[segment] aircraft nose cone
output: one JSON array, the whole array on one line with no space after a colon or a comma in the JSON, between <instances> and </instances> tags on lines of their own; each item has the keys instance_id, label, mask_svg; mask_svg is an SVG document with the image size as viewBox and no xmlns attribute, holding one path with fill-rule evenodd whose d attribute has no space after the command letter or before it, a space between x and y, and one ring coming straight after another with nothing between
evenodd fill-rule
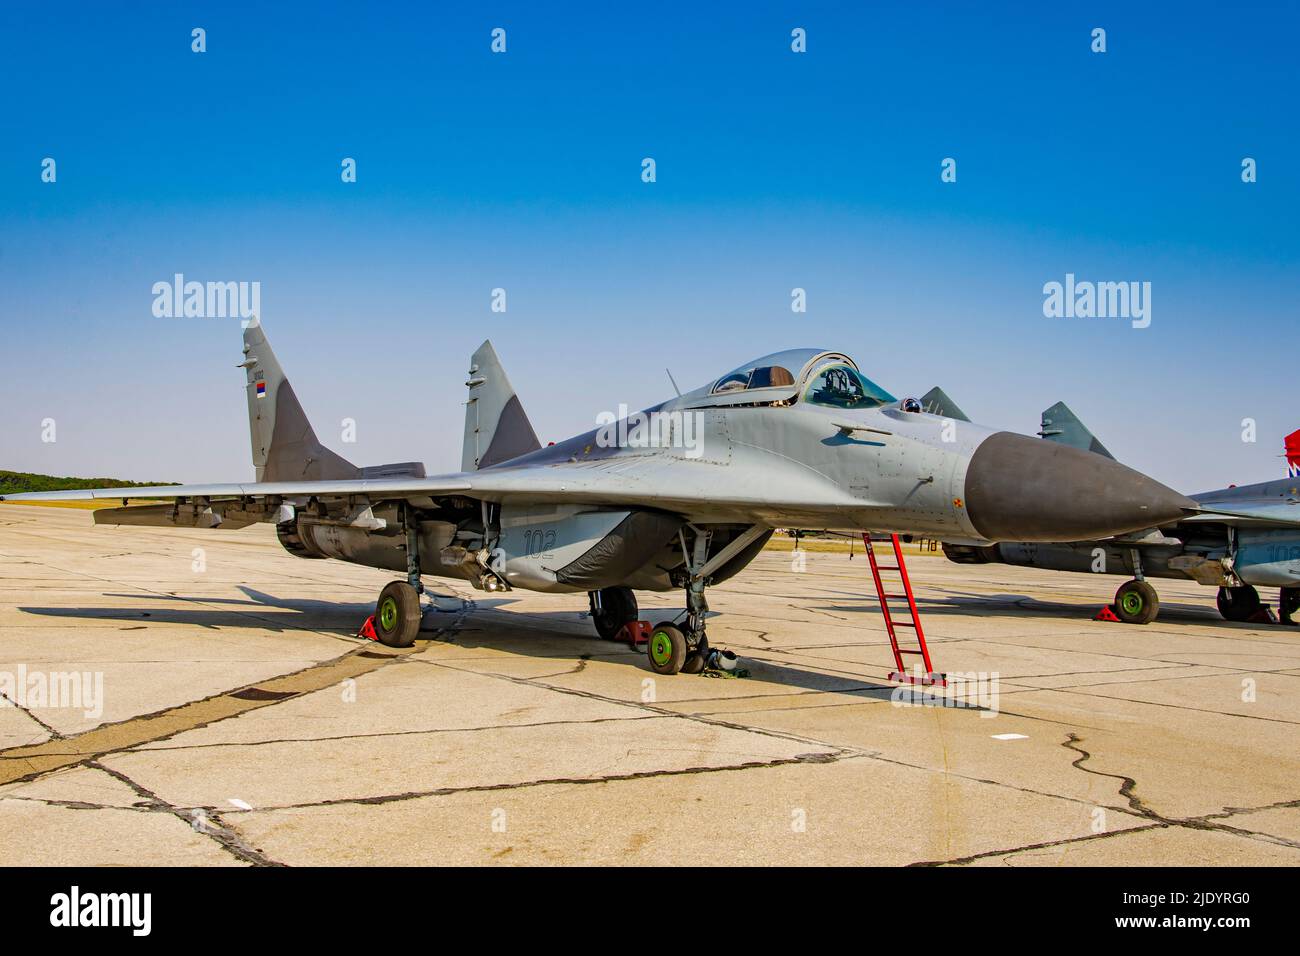
<instances>
[{"instance_id":1,"label":"aircraft nose cone","mask_svg":"<svg viewBox=\"0 0 1300 956\"><path fill-rule=\"evenodd\" d=\"M1184 509L1197 507L1195 502L1160 483L1105 456L1053 442L1000 431L977 446L967 470L965 507L972 523L982 536L993 541L1075 541L1096 539L1147 528L1182 518Z\"/></svg>"}]
</instances>

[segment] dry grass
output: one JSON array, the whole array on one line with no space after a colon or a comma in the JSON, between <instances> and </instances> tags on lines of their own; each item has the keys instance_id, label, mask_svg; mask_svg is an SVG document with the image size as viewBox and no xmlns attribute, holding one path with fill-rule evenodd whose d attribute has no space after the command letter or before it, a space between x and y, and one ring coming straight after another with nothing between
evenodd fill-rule
<instances>
[{"instance_id":1,"label":"dry grass","mask_svg":"<svg viewBox=\"0 0 1300 956\"><path fill-rule=\"evenodd\" d=\"M95 510L101 508L117 506L114 501L103 499L93 500L45 501L2 501L0 505L25 506L69 508L87 510Z\"/></svg>"},{"instance_id":2,"label":"dry grass","mask_svg":"<svg viewBox=\"0 0 1300 956\"><path fill-rule=\"evenodd\" d=\"M67 508L85 510L96 510L121 506L121 500L113 498L106 499L102 498L92 500L0 501L0 505L26 506ZM136 507L159 503L163 500L135 499L127 506Z\"/></svg>"},{"instance_id":3,"label":"dry grass","mask_svg":"<svg viewBox=\"0 0 1300 956\"><path fill-rule=\"evenodd\" d=\"M858 554L863 553L863 542L858 538L851 539L839 537L814 538L804 537L799 540L799 547L808 552ZM934 556L943 557L943 552L937 548L932 551L927 548L928 543L915 542L903 545L904 558ZM790 552L794 550L794 539L787 535L777 533L773 535L765 547L765 551Z\"/></svg>"}]
</instances>

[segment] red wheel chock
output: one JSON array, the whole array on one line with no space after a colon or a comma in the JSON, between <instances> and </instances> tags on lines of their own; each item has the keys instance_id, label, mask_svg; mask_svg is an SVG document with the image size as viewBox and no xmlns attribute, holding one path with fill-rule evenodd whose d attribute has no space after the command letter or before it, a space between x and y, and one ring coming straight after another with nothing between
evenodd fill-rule
<instances>
[{"instance_id":1,"label":"red wheel chock","mask_svg":"<svg viewBox=\"0 0 1300 956\"><path fill-rule=\"evenodd\" d=\"M378 641L378 636L374 626L374 615L371 615L366 618L357 635L358 637L365 638L372 641Z\"/></svg>"},{"instance_id":2,"label":"red wheel chock","mask_svg":"<svg viewBox=\"0 0 1300 956\"><path fill-rule=\"evenodd\" d=\"M1106 605L1094 616L1093 620L1099 621L1118 622L1122 621L1114 612L1111 605Z\"/></svg>"},{"instance_id":3,"label":"red wheel chock","mask_svg":"<svg viewBox=\"0 0 1300 956\"><path fill-rule=\"evenodd\" d=\"M653 626L649 621L637 621L628 622L619 632L618 639L627 642L633 649L648 642Z\"/></svg>"}]
</instances>

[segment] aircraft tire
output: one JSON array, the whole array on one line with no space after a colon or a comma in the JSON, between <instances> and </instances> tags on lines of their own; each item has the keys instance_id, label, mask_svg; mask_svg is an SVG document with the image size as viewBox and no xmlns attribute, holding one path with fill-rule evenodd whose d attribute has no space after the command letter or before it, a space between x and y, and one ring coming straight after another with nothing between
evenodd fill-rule
<instances>
[{"instance_id":1,"label":"aircraft tire","mask_svg":"<svg viewBox=\"0 0 1300 956\"><path fill-rule=\"evenodd\" d=\"M392 581L382 590L377 602L374 620L374 627L380 642L387 646L400 648L411 646L418 635L421 618L419 594L408 582Z\"/></svg>"},{"instance_id":2,"label":"aircraft tire","mask_svg":"<svg viewBox=\"0 0 1300 956\"><path fill-rule=\"evenodd\" d=\"M1248 585L1240 587L1219 588L1216 602L1220 613L1225 620L1236 622L1246 622L1262 605L1258 592L1253 586Z\"/></svg>"},{"instance_id":3,"label":"aircraft tire","mask_svg":"<svg viewBox=\"0 0 1300 956\"><path fill-rule=\"evenodd\" d=\"M696 647L688 651L685 658L680 673L691 674L700 674L705 668L709 651L709 645L706 637L702 637Z\"/></svg>"},{"instance_id":4,"label":"aircraft tire","mask_svg":"<svg viewBox=\"0 0 1300 956\"><path fill-rule=\"evenodd\" d=\"M1114 603L1115 614L1122 622L1134 624L1148 624L1156 619L1159 609L1159 600L1157 592L1149 583L1134 579L1126 582L1117 590Z\"/></svg>"},{"instance_id":5,"label":"aircraft tire","mask_svg":"<svg viewBox=\"0 0 1300 956\"><path fill-rule=\"evenodd\" d=\"M1292 614L1300 610L1300 588L1292 587L1282 587L1279 593L1279 604L1278 608L1280 621L1287 624L1294 623L1291 618Z\"/></svg>"},{"instance_id":6,"label":"aircraft tire","mask_svg":"<svg viewBox=\"0 0 1300 956\"><path fill-rule=\"evenodd\" d=\"M616 638L626 624L637 620L639 615L638 603L632 589L621 586L602 589L599 593L601 600L601 611L597 613L595 603L595 592L588 592L591 599L591 616L597 632L602 639L611 640Z\"/></svg>"},{"instance_id":7,"label":"aircraft tire","mask_svg":"<svg viewBox=\"0 0 1300 956\"><path fill-rule=\"evenodd\" d=\"M681 671L687 655L687 643L685 634L673 624L660 624L653 629L647 643L647 654L651 669L657 674L672 675Z\"/></svg>"}]
</instances>

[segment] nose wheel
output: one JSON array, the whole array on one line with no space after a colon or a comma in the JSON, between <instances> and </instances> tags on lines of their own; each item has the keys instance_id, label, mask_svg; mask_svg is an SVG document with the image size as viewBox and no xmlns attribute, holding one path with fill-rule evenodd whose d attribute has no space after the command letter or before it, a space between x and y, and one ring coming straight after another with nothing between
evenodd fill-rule
<instances>
[{"instance_id":1,"label":"nose wheel","mask_svg":"<svg viewBox=\"0 0 1300 956\"><path fill-rule=\"evenodd\" d=\"M686 635L673 624L660 624L652 630L647 646L648 659L652 670L657 674L672 675L681 671L688 655Z\"/></svg>"},{"instance_id":2,"label":"nose wheel","mask_svg":"<svg viewBox=\"0 0 1300 956\"><path fill-rule=\"evenodd\" d=\"M709 653L709 645L707 637L701 635L697 643L689 649L681 669L681 673L690 674L699 674L705 669Z\"/></svg>"},{"instance_id":3,"label":"nose wheel","mask_svg":"<svg viewBox=\"0 0 1300 956\"><path fill-rule=\"evenodd\" d=\"M747 528L714 553L710 553L711 529L688 525L693 540L688 544L684 530L678 533L684 567L672 573L674 582L683 587L686 594L686 615L683 627L672 624L660 624L652 630L647 646L650 667L655 673L667 675L679 673L698 674L704 670L710 652L704 625L709 611L704 592L714 573L769 530L757 525Z\"/></svg>"},{"instance_id":4,"label":"nose wheel","mask_svg":"<svg viewBox=\"0 0 1300 956\"><path fill-rule=\"evenodd\" d=\"M1116 593L1114 603L1115 614L1122 622L1134 624L1148 624L1156 619L1159 609L1159 598L1154 588L1145 581L1134 579L1122 584Z\"/></svg>"},{"instance_id":5,"label":"nose wheel","mask_svg":"<svg viewBox=\"0 0 1300 956\"><path fill-rule=\"evenodd\" d=\"M421 619L419 596L415 588L406 582L395 581L388 584L381 593L377 602L374 618L374 628L379 641L387 646L403 648L411 646L418 636Z\"/></svg>"}]
</instances>

